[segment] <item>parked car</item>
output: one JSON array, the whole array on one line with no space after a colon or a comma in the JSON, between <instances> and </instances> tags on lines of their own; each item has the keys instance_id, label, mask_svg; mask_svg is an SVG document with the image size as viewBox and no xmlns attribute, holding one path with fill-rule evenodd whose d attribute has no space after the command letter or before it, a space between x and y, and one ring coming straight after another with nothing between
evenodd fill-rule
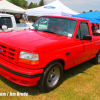
<instances>
[{"instance_id":1,"label":"parked car","mask_svg":"<svg viewBox=\"0 0 100 100\"><path fill-rule=\"evenodd\" d=\"M19 30L29 29L29 27L27 25L23 24L21 24L20 27L16 27L20 25L19 24L17 26L15 19L15 17L13 15L0 13L0 32L10 31Z\"/></svg>"}]
</instances>

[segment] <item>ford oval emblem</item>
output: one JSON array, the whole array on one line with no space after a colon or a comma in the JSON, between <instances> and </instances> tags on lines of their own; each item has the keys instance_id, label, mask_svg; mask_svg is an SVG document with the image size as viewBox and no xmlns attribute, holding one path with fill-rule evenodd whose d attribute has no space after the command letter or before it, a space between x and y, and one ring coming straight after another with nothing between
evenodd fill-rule
<instances>
[{"instance_id":1,"label":"ford oval emblem","mask_svg":"<svg viewBox=\"0 0 100 100\"><path fill-rule=\"evenodd\" d=\"M43 8L51 9L55 9L57 7L51 6L46 6Z\"/></svg>"},{"instance_id":2,"label":"ford oval emblem","mask_svg":"<svg viewBox=\"0 0 100 100\"><path fill-rule=\"evenodd\" d=\"M2 48L1 50L0 48L0 52L3 52Z\"/></svg>"}]
</instances>

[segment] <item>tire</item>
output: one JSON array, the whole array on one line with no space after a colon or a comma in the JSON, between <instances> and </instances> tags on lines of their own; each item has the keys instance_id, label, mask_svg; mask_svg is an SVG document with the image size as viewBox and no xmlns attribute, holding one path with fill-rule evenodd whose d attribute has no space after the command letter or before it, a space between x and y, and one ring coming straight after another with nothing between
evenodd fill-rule
<instances>
[{"instance_id":1,"label":"tire","mask_svg":"<svg viewBox=\"0 0 100 100\"><path fill-rule=\"evenodd\" d=\"M100 64L100 50L92 60L93 63L96 64Z\"/></svg>"},{"instance_id":2,"label":"tire","mask_svg":"<svg viewBox=\"0 0 100 100\"><path fill-rule=\"evenodd\" d=\"M46 92L48 92L54 89L60 84L63 74L63 67L61 63L57 61L53 61L55 62L50 62L52 63L48 64L44 70L44 72L41 78L38 82L37 86L41 89Z\"/></svg>"}]
</instances>

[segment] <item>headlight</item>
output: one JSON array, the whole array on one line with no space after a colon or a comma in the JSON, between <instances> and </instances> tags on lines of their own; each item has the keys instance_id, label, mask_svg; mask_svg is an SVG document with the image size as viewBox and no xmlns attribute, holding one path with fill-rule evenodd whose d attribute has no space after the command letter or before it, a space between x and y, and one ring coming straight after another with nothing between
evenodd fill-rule
<instances>
[{"instance_id":1,"label":"headlight","mask_svg":"<svg viewBox=\"0 0 100 100\"><path fill-rule=\"evenodd\" d=\"M39 55L37 54L25 52L21 51L19 57L19 62L26 63L26 64L30 64L34 65L35 64L39 64Z\"/></svg>"}]
</instances>

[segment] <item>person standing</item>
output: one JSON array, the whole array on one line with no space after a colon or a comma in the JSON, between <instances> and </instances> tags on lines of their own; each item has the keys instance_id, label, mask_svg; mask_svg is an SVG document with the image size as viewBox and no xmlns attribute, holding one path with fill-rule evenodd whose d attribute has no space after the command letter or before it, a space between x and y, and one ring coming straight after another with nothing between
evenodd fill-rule
<instances>
[{"instance_id":1,"label":"person standing","mask_svg":"<svg viewBox=\"0 0 100 100\"><path fill-rule=\"evenodd\" d=\"M97 29L99 29L99 24L97 22Z\"/></svg>"},{"instance_id":2,"label":"person standing","mask_svg":"<svg viewBox=\"0 0 100 100\"><path fill-rule=\"evenodd\" d=\"M92 24L92 32L94 32L95 28L95 26L93 22Z\"/></svg>"}]
</instances>

